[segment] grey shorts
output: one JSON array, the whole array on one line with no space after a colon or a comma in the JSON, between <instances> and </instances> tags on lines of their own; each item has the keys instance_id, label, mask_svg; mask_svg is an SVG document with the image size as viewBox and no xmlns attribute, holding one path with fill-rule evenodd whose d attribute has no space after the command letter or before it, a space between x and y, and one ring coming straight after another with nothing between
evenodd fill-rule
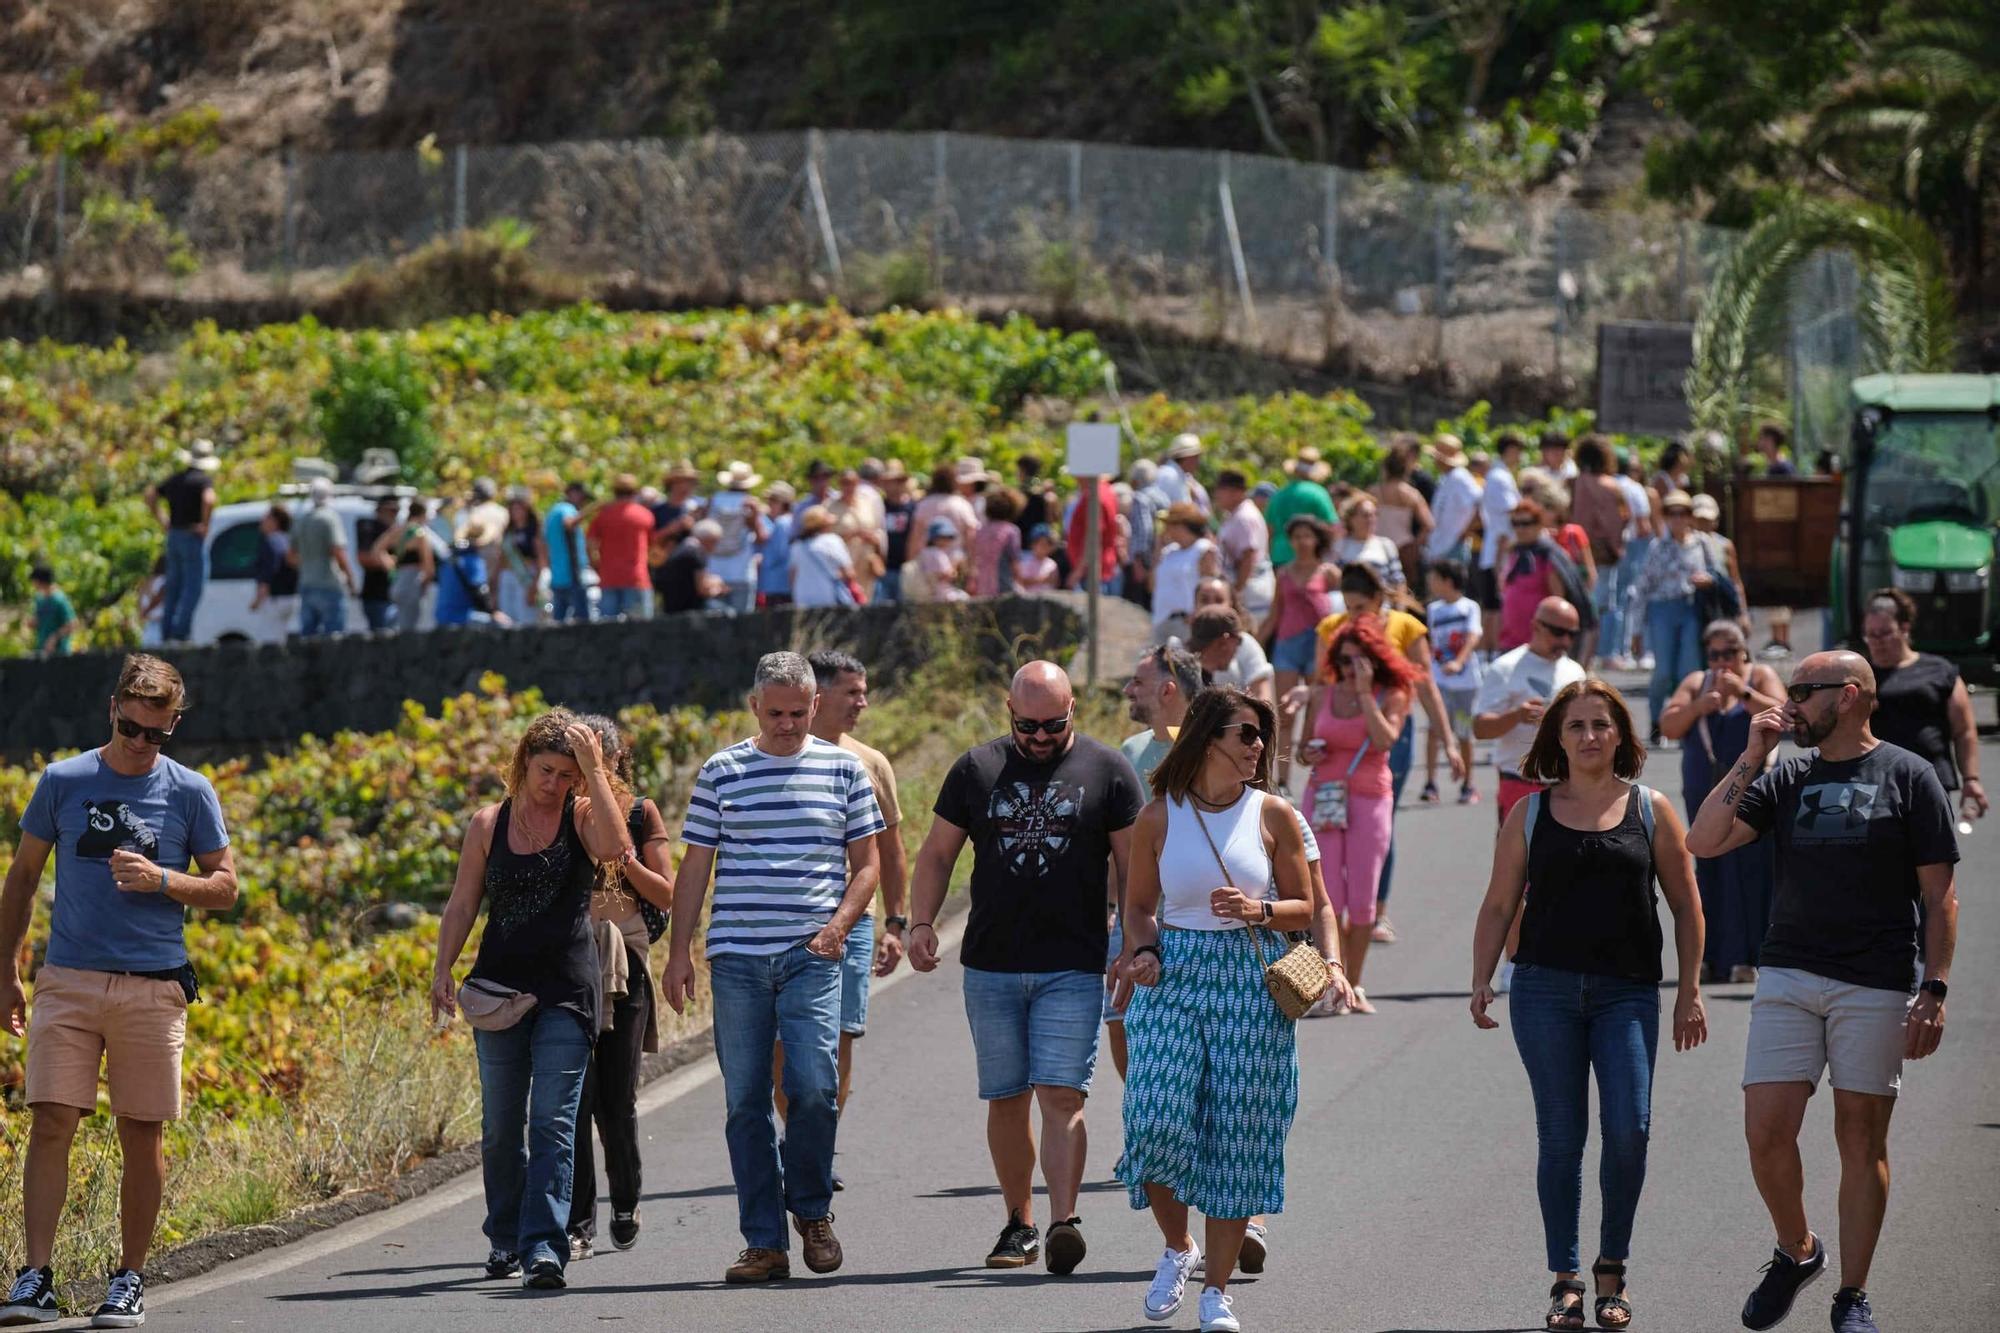
<instances>
[{"instance_id":1,"label":"grey shorts","mask_svg":"<svg viewBox=\"0 0 2000 1333\"><path fill-rule=\"evenodd\" d=\"M1824 1073L1836 1090L1891 1097L1899 1094L1908 1013L1914 998L1905 992L1854 985L1791 968L1761 967L1753 999L1743 1084L1802 1082L1816 1088Z\"/></svg>"}]
</instances>

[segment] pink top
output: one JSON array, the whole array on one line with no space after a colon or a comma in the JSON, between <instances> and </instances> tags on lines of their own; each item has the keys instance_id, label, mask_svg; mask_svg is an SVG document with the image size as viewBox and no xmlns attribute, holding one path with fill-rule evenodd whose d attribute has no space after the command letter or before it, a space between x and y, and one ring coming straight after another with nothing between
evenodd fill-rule
<instances>
[{"instance_id":1,"label":"pink top","mask_svg":"<svg viewBox=\"0 0 2000 1333\"><path fill-rule=\"evenodd\" d=\"M1277 583L1279 614L1275 635L1280 640L1314 630L1332 612L1329 592L1323 568L1315 571L1310 581L1302 586L1295 581L1289 565L1278 572Z\"/></svg>"},{"instance_id":2,"label":"pink top","mask_svg":"<svg viewBox=\"0 0 2000 1333\"><path fill-rule=\"evenodd\" d=\"M1324 691L1322 705L1315 720L1312 737L1326 743L1326 754L1313 770L1314 782L1323 782L1347 779L1350 794L1377 797L1391 795L1392 787L1387 748L1369 743L1351 777L1347 774L1357 751L1369 740L1366 716L1359 711L1352 717L1336 717L1332 710L1335 690Z\"/></svg>"},{"instance_id":3,"label":"pink top","mask_svg":"<svg viewBox=\"0 0 2000 1333\"><path fill-rule=\"evenodd\" d=\"M989 520L978 528L972 546L972 565L970 595L977 597L992 597L1000 595L1002 588L1002 569L1012 573L1014 559L1020 553L1021 531L1012 521Z\"/></svg>"},{"instance_id":4,"label":"pink top","mask_svg":"<svg viewBox=\"0 0 2000 1333\"><path fill-rule=\"evenodd\" d=\"M1548 594L1548 577L1550 562L1546 556L1532 552L1510 552L1505 558L1499 649L1503 652L1527 643L1532 635L1532 623L1536 608ZM1515 573L1524 563L1527 567L1523 572Z\"/></svg>"}]
</instances>

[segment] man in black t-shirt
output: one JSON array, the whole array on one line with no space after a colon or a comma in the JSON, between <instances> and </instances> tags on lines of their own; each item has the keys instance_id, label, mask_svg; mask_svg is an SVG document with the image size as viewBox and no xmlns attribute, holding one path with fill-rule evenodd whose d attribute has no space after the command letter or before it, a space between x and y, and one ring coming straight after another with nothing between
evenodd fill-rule
<instances>
[{"instance_id":1,"label":"man in black t-shirt","mask_svg":"<svg viewBox=\"0 0 2000 1333\"><path fill-rule=\"evenodd\" d=\"M162 608L162 638L165 643L187 641L206 580L206 543L210 520L217 501L213 479L220 466L212 441L197 439L178 455L180 470L146 490L146 502L166 529L166 577Z\"/></svg>"},{"instance_id":2,"label":"man in black t-shirt","mask_svg":"<svg viewBox=\"0 0 2000 1333\"><path fill-rule=\"evenodd\" d=\"M910 494L910 477L900 460L890 460L879 479L883 498L885 545L883 554L884 572L877 581L877 600L901 601L901 575L903 567L910 555L910 530L917 502Z\"/></svg>"},{"instance_id":3,"label":"man in black t-shirt","mask_svg":"<svg viewBox=\"0 0 2000 1333\"><path fill-rule=\"evenodd\" d=\"M691 534L682 540L655 573L658 614L703 610L711 597L720 597L726 590L721 580L707 572L708 560L719 545L722 533L719 523L705 519L695 523Z\"/></svg>"},{"instance_id":4,"label":"man in black t-shirt","mask_svg":"<svg viewBox=\"0 0 2000 1333\"><path fill-rule=\"evenodd\" d=\"M1084 1168L1084 1107L1097 1052L1108 929L1104 907L1108 882L1121 902L1134 822L1146 799L1135 771L1120 752L1074 732L1075 701L1062 668L1039 660L1018 671L1008 697L1013 735L968 750L948 772L934 807L935 820L914 866L908 952L913 969L929 973L939 963L935 921L960 852L969 838L974 846L970 915L962 950L965 1004L976 1055L980 1097L988 1103L988 1140L1008 1217L986 1265L1008 1269L1032 1263L1041 1245L1032 1214L1033 1141L1031 1103L1042 1109L1043 1170L1053 1219L1045 1257L1050 1273L1072 1273L1086 1253L1075 1208Z\"/></svg>"},{"instance_id":5,"label":"man in black t-shirt","mask_svg":"<svg viewBox=\"0 0 2000 1333\"><path fill-rule=\"evenodd\" d=\"M396 559L386 548L378 553L375 548L382 537L397 525L400 506L398 499L391 494L377 498L374 514L357 520L356 533L357 560L363 571L359 595L369 629L378 631L395 627L396 608L391 598L391 581Z\"/></svg>"},{"instance_id":6,"label":"man in black t-shirt","mask_svg":"<svg viewBox=\"0 0 2000 1333\"><path fill-rule=\"evenodd\" d=\"M1837 1333L1875 1333L1864 1287L1887 1203L1887 1136L1905 1059L1922 1059L1937 1049L1944 1031L1946 985L1955 947L1957 859L1950 805L1933 768L1922 759L1871 734L1877 682L1866 659L1845 651L1814 654L1798 665L1784 707L1758 714L1742 758L1704 802L1686 838L1690 852L1716 858L1768 834L1778 841L1778 881L1753 1004L1744 1078L1746 1132L1754 1178L1777 1230L1779 1248L1742 1314L1745 1327L1767 1330L1788 1315L1795 1293L1826 1268L1826 1249L1807 1225L1797 1139L1806 1108L1824 1072L1833 1086L1835 1134L1842 1156L1841 1274L1831 1322ZM1799 746L1819 748L1763 772L1764 760L1787 730ZM1924 908L1923 981L1917 986L1919 904Z\"/></svg>"}]
</instances>

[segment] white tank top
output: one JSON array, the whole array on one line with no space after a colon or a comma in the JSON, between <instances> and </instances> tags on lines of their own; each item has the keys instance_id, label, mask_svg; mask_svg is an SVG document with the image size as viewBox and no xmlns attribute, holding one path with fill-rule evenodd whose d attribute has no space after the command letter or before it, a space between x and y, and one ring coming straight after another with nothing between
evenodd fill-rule
<instances>
[{"instance_id":1,"label":"white tank top","mask_svg":"<svg viewBox=\"0 0 2000 1333\"><path fill-rule=\"evenodd\" d=\"M1170 797L1167 801L1167 830L1160 856L1161 899L1158 916L1162 925L1191 930L1221 930L1242 928L1243 921L1213 916L1210 905L1211 892L1230 883L1253 899L1272 898L1272 866L1262 835L1263 792L1247 787L1237 802L1225 811L1199 811L1199 818L1207 827L1206 839L1194 805ZM1226 881L1208 842L1211 837L1229 870Z\"/></svg>"}]
</instances>

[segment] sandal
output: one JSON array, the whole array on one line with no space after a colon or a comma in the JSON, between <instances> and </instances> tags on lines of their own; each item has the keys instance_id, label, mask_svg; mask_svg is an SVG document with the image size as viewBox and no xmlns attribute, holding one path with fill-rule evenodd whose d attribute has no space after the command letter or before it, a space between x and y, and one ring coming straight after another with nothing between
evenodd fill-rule
<instances>
[{"instance_id":1,"label":"sandal","mask_svg":"<svg viewBox=\"0 0 2000 1333\"><path fill-rule=\"evenodd\" d=\"M1559 1279L1550 1288L1551 1305L1545 1320L1545 1327L1550 1330L1582 1330L1585 1326L1582 1301L1586 1291L1585 1285L1578 1279ZM1571 1297L1575 1298L1574 1303L1568 1303Z\"/></svg>"},{"instance_id":2,"label":"sandal","mask_svg":"<svg viewBox=\"0 0 2000 1333\"><path fill-rule=\"evenodd\" d=\"M1619 1280L1616 1294L1608 1296L1597 1296L1595 1300L1595 1318L1600 1329L1623 1330L1631 1325L1633 1314L1632 1304L1625 1296L1627 1287L1625 1281L1626 1265L1622 1262L1605 1261L1600 1259L1591 1266L1593 1277L1613 1276Z\"/></svg>"}]
</instances>

